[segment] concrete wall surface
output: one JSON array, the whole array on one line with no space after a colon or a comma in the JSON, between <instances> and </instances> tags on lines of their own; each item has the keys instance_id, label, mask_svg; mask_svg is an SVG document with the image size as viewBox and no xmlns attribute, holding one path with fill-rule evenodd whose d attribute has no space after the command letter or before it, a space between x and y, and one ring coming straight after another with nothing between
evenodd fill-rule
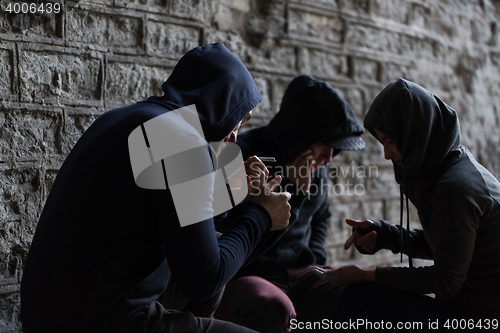
<instances>
[{"instance_id":1,"label":"concrete wall surface","mask_svg":"<svg viewBox=\"0 0 500 333\"><path fill-rule=\"evenodd\" d=\"M16 2L22 11L21 0L1 0L0 23L0 239L0 332L20 332L19 313L19 286L24 263L42 208L61 163L85 129L104 111L140 100L152 95L161 95L161 87L178 59L191 48L208 43L221 41L246 64L254 77L264 99L256 109L248 128L266 123L278 109L284 90L293 77L300 74L309 74L329 83L349 102L361 121L375 95L391 81L401 77L411 80L434 92L457 111L461 120L462 142L495 176L500 177L500 0L130 0L95 0L75 1L59 0L60 13L8 13ZM343 242L350 233L344 222L345 217L383 219L399 223L399 189L394 181L392 167L383 157L382 146L365 134L366 148L359 152L344 152L331 163L332 195L332 215L328 246L330 264L358 262L368 265L399 263L399 257L385 252L365 258L353 251L343 251Z\"/></svg>"}]
</instances>

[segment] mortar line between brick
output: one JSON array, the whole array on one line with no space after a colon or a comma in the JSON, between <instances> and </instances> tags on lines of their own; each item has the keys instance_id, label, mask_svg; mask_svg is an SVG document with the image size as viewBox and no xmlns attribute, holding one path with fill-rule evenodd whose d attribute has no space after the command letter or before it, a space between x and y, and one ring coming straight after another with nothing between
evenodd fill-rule
<instances>
[{"instance_id":1,"label":"mortar line between brick","mask_svg":"<svg viewBox=\"0 0 500 333\"><path fill-rule=\"evenodd\" d=\"M20 68L20 48L19 43L15 43L15 61L17 81L17 87L18 101L20 104L21 100L21 87Z\"/></svg>"}]
</instances>

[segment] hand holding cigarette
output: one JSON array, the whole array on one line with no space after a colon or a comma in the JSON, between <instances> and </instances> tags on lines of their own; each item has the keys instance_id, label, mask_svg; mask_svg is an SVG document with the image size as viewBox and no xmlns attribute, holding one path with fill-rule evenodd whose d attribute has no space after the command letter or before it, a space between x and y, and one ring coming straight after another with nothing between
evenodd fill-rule
<instances>
[{"instance_id":1,"label":"hand holding cigarette","mask_svg":"<svg viewBox=\"0 0 500 333\"><path fill-rule=\"evenodd\" d=\"M311 149L307 149L301 153L292 161L286 165L287 174L287 178L299 188L307 192L309 191L311 183L311 174L315 167L315 162L313 158L312 151Z\"/></svg>"},{"instance_id":2,"label":"hand holding cigarette","mask_svg":"<svg viewBox=\"0 0 500 333\"><path fill-rule=\"evenodd\" d=\"M273 157L258 157L261 161L266 162L276 162L276 159Z\"/></svg>"},{"instance_id":3,"label":"hand holding cigarette","mask_svg":"<svg viewBox=\"0 0 500 333\"><path fill-rule=\"evenodd\" d=\"M254 155L244 162L245 166L245 171L249 179L248 187L249 189L249 195L255 194L255 193L259 192L260 188L266 184L269 174L269 172L262 160L262 159ZM266 159L270 159L267 156Z\"/></svg>"}]
</instances>

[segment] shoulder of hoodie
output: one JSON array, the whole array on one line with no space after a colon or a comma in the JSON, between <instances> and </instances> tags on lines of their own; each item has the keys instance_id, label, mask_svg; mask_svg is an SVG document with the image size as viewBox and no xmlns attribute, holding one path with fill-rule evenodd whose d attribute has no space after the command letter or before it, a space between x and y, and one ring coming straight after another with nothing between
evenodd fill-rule
<instances>
[{"instance_id":1,"label":"shoulder of hoodie","mask_svg":"<svg viewBox=\"0 0 500 333\"><path fill-rule=\"evenodd\" d=\"M254 154L255 151L260 150L260 147L264 145L268 142L266 128L266 126L260 126L262 127L257 127L246 131L242 133L238 134L236 143L241 149L243 153L250 154Z\"/></svg>"},{"instance_id":2,"label":"shoulder of hoodie","mask_svg":"<svg viewBox=\"0 0 500 333\"><path fill-rule=\"evenodd\" d=\"M489 203L493 200L500 204L500 184L496 178L486 169L478 163L468 149L461 145L459 148L450 152L450 156L446 159L434 185L433 192L434 196L442 194L455 201L460 201L473 199L475 201L485 200L485 203Z\"/></svg>"},{"instance_id":3,"label":"shoulder of hoodie","mask_svg":"<svg viewBox=\"0 0 500 333\"><path fill-rule=\"evenodd\" d=\"M114 131L119 132L124 131L127 136L138 127L157 117L167 114L176 110L170 110L164 106L152 102L142 101L137 103L122 107L110 110L102 114L95 122L101 129L105 129L107 131ZM168 128L169 131L175 131L179 133L179 135L185 138L190 137L196 137L196 135L188 135L198 133L185 121L183 121L182 117L172 114L172 116L157 121L164 121L164 126Z\"/></svg>"},{"instance_id":4,"label":"shoulder of hoodie","mask_svg":"<svg viewBox=\"0 0 500 333\"><path fill-rule=\"evenodd\" d=\"M171 111L166 107L156 103L147 101L141 101L136 103L126 106L110 110L102 114L99 118L107 118L111 122L119 122L123 124L130 123L139 125L158 116L165 114Z\"/></svg>"}]
</instances>

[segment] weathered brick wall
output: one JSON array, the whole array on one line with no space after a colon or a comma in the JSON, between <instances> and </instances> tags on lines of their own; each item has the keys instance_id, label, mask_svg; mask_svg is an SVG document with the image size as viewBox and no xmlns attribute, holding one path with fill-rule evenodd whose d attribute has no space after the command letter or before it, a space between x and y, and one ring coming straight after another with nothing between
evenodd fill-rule
<instances>
[{"instance_id":1,"label":"weathered brick wall","mask_svg":"<svg viewBox=\"0 0 500 333\"><path fill-rule=\"evenodd\" d=\"M263 102L256 110L250 126L264 124L277 111L284 89L294 76L305 73L327 81L343 95L361 119L374 97L387 83L401 77L412 80L436 93L460 113L463 141L483 165L500 177L500 43L499 39L500 1L496 0L220 0L103 0L67 2L63 0L62 14L46 22L31 14L12 15L5 12L9 0L1 0L0 27L0 195L0 332L19 332L19 286L23 264L43 205L59 167L75 142L96 117L106 110L162 93L159 86L168 76L179 57L192 47L220 40L244 61L252 73L263 96ZM345 152L335 160L332 179L337 195L332 200L333 219L328 246L331 263L371 260L368 264L393 262L397 257L385 253L369 258L361 258L352 251L344 252L341 245L350 232L343 222L346 217L384 219L399 222L399 191L394 181L390 164L384 161L381 146L366 135L367 147L363 152Z\"/></svg>"}]
</instances>

